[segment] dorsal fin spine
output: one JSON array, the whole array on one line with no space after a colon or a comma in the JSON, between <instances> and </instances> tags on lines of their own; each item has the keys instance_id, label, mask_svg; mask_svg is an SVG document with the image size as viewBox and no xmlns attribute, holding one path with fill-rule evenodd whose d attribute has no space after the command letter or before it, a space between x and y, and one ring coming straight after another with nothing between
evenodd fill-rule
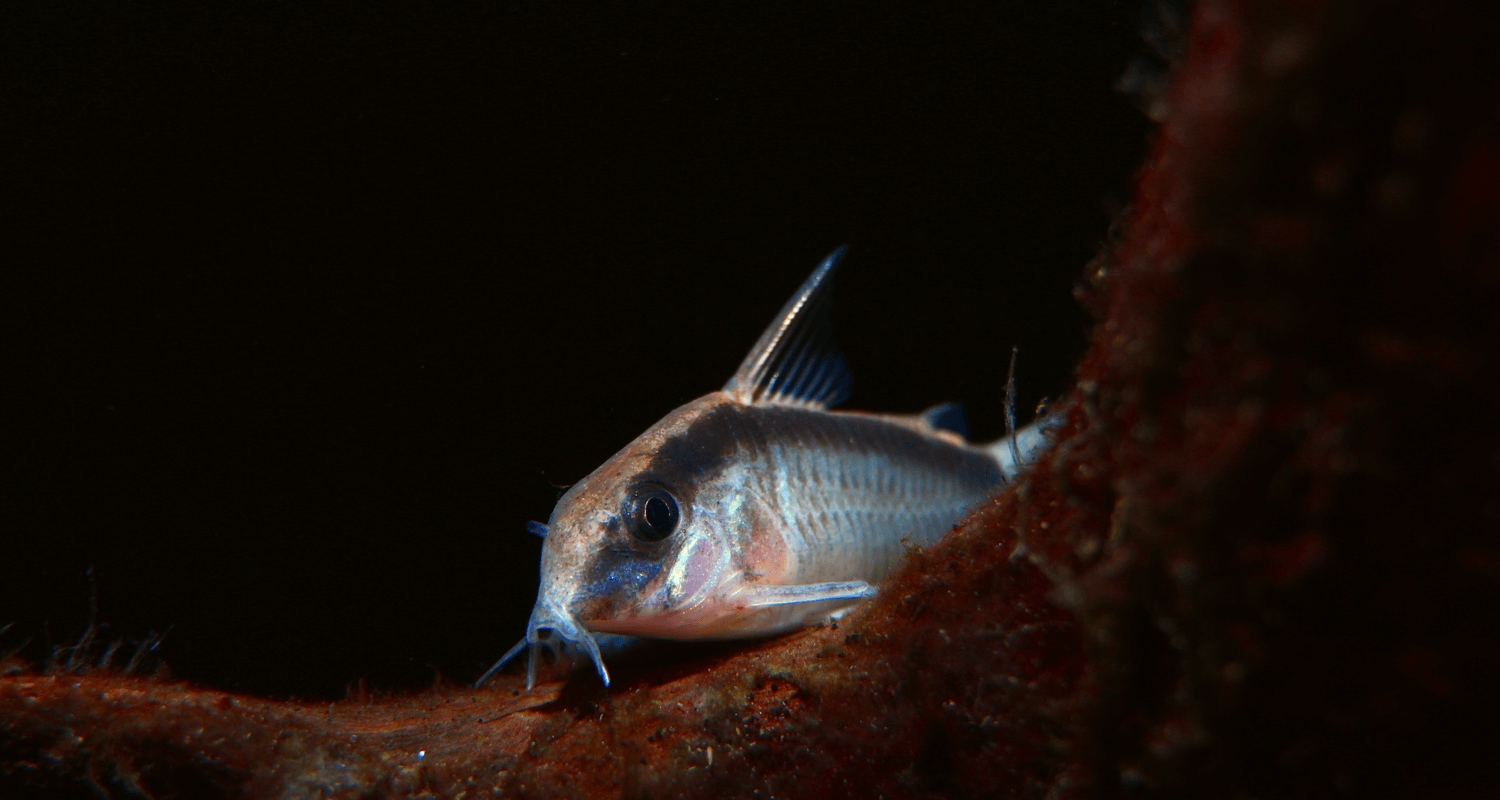
<instances>
[{"instance_id":1,"label":"dorsal fin spine","mask_svg":"<svg viewBox=\"0 0 1500 800\"><path fill-rule=\"evenodd\" d=\"M825 408L840 402L847 394L849 376L846 362L831 341L828 313L831 303L831 277L847 248L841 247L825 259L783 307L781 312L761 336L724 389L726 393L747 404L765 404Z\"/></svg>"}]
</instances>

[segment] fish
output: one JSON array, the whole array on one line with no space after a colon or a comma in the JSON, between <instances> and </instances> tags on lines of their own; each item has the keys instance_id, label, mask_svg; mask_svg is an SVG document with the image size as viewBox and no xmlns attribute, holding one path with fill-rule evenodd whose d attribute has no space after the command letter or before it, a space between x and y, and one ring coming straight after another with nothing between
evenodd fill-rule
<instances>
[{"instance_id":1,"label":"fish","mask_svg":"<svg viewBox=\"0 0 1500 800\"><path fill-rule=\"evenodd\" d=\"M528 647L527 689L533 688L538 648L561 646L586 653L606 687L610 682L599 641L612 636L686 640L731 639L775 635L824 621L875 595L880 582L900 564L909 546L928 546L950 531L963 515L1012 479L1049 443L1047 418L1011 434L988 446L966 442L962 407L950 402L914 416L831 410L847 398L851 379L846 361L832 340L829 312L833 276L848 249L842 246L822 261L777 315L725 386L672 411L559 497L548 523L528 526L543 538L539 591L523 638L476 682L476 687Z\"/></svg>"}]
</instances>

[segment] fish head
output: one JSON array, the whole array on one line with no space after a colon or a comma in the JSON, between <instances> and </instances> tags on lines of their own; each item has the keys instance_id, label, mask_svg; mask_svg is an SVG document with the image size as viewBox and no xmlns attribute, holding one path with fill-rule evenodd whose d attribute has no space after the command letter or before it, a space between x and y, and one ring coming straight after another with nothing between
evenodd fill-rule
<instances>
[{"instance_id":1,"label":"fish head","mask_svg":"<svg viewBox=\"0 0 1500 800\"><path fill-rule=\"evenodd\" d=\"M697 638L699 616L739 582L742 570L734 569L735 530L745 524L747 499L732 488L733 472L727 465L746 447L731 434L734 401L716 392L674 411L561 496L548 522L540 568L541 584L523 645L551 644L553 635L587 650L605 684L609 683L592 631L658 638Z\"/></svg>"}]
</instances>

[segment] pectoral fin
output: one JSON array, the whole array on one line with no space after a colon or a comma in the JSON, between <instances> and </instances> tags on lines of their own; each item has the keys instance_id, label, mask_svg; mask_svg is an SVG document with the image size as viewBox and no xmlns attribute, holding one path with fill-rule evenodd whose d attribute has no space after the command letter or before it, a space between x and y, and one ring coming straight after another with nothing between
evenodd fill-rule
<instances>
[{"instance_id":1,"label":"pectoral fin","mask_svg":"<svg viewBox=\"0 0 1500 800\"><path fill-rule=\"evenodd\" d=\"M877 589L865 581L847 581L810 584L780 586L772 585L761 585L746 589L736 597L737 603L747 608L755 608L832 602L837 601L853 602L875 596Z\"/></svg>"}]
</instances>

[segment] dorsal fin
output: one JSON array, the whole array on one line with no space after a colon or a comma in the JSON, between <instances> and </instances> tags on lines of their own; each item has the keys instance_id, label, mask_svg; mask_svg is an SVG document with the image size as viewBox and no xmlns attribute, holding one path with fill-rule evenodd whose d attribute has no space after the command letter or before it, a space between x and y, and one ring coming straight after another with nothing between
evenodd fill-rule
<instances>
[{"instance_id":1,"label":"dorsal fin","mask_svg":"<svg viewBox=\"0 0 1500 800\"><path fill-rule=\"evenodd\" d=\"M919 416L928 426L935 430L952 432L965 439L968 435L968 428L965 411L961 403L949 402L930 407Z\"/></svg>"},{"instance_id":2,"label":"dorsal fin","mask_svg":"<svg viewBox=\"0 0 1500 800\"><path fill-rule=\"evenodd\" d=\"M822 261L762 335L722 391L747 404L826 408L836 405L847 397L851 377L844 359L832 341L828 312L831 304L832 275L848 249L843 245Z\"/></svg>"}]
</instances>

